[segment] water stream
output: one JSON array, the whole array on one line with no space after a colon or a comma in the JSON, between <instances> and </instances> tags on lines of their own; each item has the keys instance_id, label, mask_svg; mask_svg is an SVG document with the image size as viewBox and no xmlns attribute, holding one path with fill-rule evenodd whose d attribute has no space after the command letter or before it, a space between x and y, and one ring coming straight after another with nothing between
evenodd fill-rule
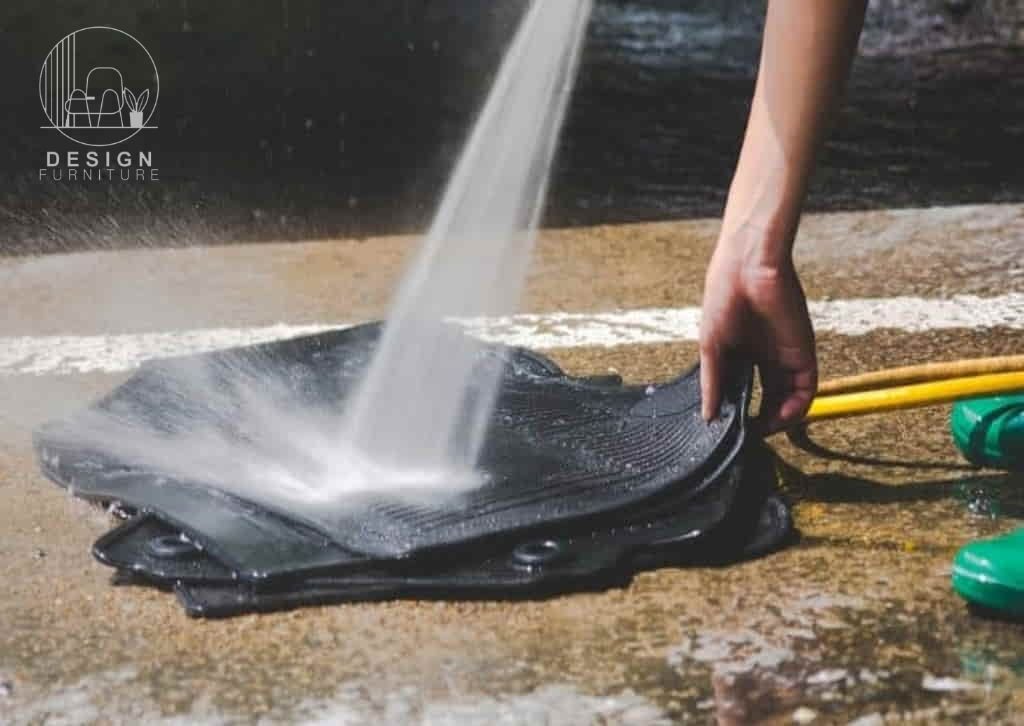
<instances>
[{"instance_id":1,"label":"water stream","mask_svg":"<svg viewBox=\"0 0 1024 726\"><path fill-rule=\"evenodd\" d=\"M504 314L514 311L521 295L557 142L578 66L591 0L535 0L521 23L448 186L433 223L401 283L375 358L348 411L343 437L348 445L339 455L337 473L327 480L343 489L353 486L351 471L363 457L407 473L398 477L404 485L447 486L454 482L473 483L472 470L486 431L501 367L481 364L479 342L442 324L447 318ZM387 474L378 485L387 486Z\"/></svg>"}]
</instances>

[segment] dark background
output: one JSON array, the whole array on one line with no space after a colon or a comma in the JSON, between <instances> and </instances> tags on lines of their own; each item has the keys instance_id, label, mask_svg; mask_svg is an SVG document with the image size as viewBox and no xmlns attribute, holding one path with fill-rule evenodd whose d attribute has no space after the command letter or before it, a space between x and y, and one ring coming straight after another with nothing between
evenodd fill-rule
<instances>
[{"instance_id":1,"label":"dark background","mask_svg":"<svg viewBox=\"0 0 1024 726\"><path fill-rule=\"evenodd\" d=\"M6 142L0 152L0 255L115 246L206 244L415 231L425 226L525 3L521 0L231 0L51 1L5 0L0 9L0 67L5 68L0 120ZM716 215L720 212L747 111L760 43L761 2L664 0L598 0L554 177L545 224L572 225ZM824 152L809 201L809 208L822 210L1024 200L1024 4L1016 0L875 0L845 107ZM40 126L45 122L35 90L41 62L54 43L70 31L94 24L115 26L140 38L155 58L162 79L156 130L144 131L115 150L152 150L159 182L57 182L37 179L45 150L85 149Z\"/></svg>"}]
</instances>

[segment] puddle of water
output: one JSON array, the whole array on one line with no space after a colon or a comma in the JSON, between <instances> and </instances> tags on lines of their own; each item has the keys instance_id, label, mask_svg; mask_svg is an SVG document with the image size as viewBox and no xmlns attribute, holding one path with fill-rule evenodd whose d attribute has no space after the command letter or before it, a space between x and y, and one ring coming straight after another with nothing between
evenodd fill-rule
<instances>
[{"instance_id":1,"label":"puddle of water","mask_svg":"<svg viewBox=\"0 0 1024 726\"><path fill-rule=\"evenodd\" d=\"M106 721L158 724L162 726L216 726L254 722L266 726L297 723L306 726L339 726L372 723L416 723L425 726L472 726L498 723L504 726L531 726L540 722L554 726L581 726L597 723L612 723L627 726L658 726L672 723L661 708L630 690L606 695L591 695L570 684L552 683L522 694L492 695L453 692L446 695L430 694L413 685L385 691L369 683L347 683L338 688L334 696L274 707L258 715L244 715L219 708L201 696L179 713L167 714L151 695L138 689L136 671L126 668L99 673L62 686L28 689L4 711L4 723L16 724L46 723L58 726L76 726Z\"/></svg>"},{"instance_id":2,"label":"puddle of water","mask_svg":"<svg viewBox=\"0 0 1024 726\"><path fill-rule=\"evenodd\" d=\"M953 495L966 509L970 514L990 519L1008 518L1024 519L1024 474L1011 474L976 477L955 484Z\"/></svg>"}]
</instances>

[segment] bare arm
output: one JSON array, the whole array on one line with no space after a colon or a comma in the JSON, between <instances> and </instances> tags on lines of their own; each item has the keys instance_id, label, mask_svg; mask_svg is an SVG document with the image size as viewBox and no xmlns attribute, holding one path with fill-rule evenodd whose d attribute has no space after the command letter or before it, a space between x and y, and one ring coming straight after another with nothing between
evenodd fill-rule
<instances>
[{"instance_id":1,"label":"bare arm","mask_svg":"<svg viewBox=\"0 0 1024 726\"><path fill-rule=\"evenodd\" d=\"M721 233L706 276L701 337L701 378L704 418L711 419L719 406L723 357L731 349L741 349L752 355L759 368L764 389L761 415L769 432L799 422L810 404L818 381L814 340L804 295L792 262L792 247L814 159L829 118L839 99L852 61L863 22L866 0L769 0L760 68L743 146L728 197Z\"/></svg>"}]
</instances>

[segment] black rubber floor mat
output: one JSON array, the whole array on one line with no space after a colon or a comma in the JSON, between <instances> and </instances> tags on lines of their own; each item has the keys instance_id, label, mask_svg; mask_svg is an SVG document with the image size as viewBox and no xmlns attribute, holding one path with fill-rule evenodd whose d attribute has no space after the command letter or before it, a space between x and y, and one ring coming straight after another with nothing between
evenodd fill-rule
<instances>
[{"instance_id":1,"label":"black rubber floor mat","mask_svg":"<svg viewBox=\"0 0 1024 726\"><path fill-rule=\"evenodd\" d=\"M95 435L110 418L126 425L124 440L141 430L154 442L176 446L198 425L257 462L284 462L299 473L307 464L301 451L247 429L241 411L253 375L282 409L338 413L370 356L380 330L376 324L281 342L149 364L116 390L79 415L41 427L34 438L43 472L79 497L118 504L138 515L97 542L94 552L102 562L176 589L190 614L219 615L311 603L407 596L518 597L551 593L622 581L638 568L662 562L731 561L772 549L791 531L787 507L773 495L773 470L746 439L746 413L751 387L750 365L737 365L730 375L719 417L709 426L700 419L697 370L661 386L624 386L616 377L576 378L566 376L551 360L530 351L492 346L481 356L480 365L503 365L502 384L480 463L486 483L468 493L429 505L363 497L344 508L287 506L246 489L244 481L181 475L155 463L116 437ZM202 400L192 385L199 371L206 391L218 401ZM181 457L203 455L186 445L177 446Z\"/></svg>"}]
</instances>

